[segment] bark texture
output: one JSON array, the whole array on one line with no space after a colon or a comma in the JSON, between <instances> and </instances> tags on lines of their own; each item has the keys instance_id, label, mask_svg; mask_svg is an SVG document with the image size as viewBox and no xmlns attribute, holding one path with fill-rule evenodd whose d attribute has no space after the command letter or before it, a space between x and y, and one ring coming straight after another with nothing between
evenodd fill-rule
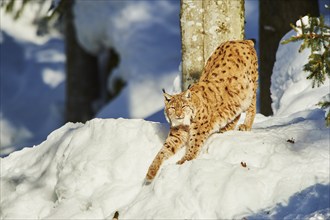
<instances>
[{"instance_id":1,"label":"bark texture","mask_svg":"<svg viewBox=\"0 0 330 220\"><path fill-rule=\"evenodd\" d=\"M201 1L191 0L181 0L181 13L180 17L182 42L182 89L184 90L188 88L188 86L198 80L205 64L208 58L217 47L223 42L229 40L243 39L244 35L244 0L205 0Z\"/></svg>"}]
</instances>

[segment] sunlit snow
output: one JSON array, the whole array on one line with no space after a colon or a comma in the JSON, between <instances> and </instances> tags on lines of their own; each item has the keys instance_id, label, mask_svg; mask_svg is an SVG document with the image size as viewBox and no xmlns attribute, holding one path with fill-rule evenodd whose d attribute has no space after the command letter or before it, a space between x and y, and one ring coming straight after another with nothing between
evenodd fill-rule
<instances>
[{"instance_id":1,"label":"sunlit snow","mask_svg":"<svg viewBox=\"0 0 330 220\"><path fill-rule=\"evenodd\" d=\"M180 93L180 42L172 39L179 37L178 20L179 5L169 1L157 1L156 5L147 1L123 1L123 5L115 1L102 1L104 7L97 13L106 23L97 23L92 10L95 5L87 1L79 1L74 12L84 11L84 16L77 17L77 29L86 27L91 28L79 33L80 40L92 52L102 51L103 47L114 46L125 58L115 74L132 79L119 96L98 114L105 119L97 118L84 123L68 123L59 128L63 118L64 86L64 61L63 42L56 38L39 39L30 33L23 36L21 31L11 29L12 21L7 21L1 33L1 56L1 61L7 61L1 68L1 92L5 91L1 104L1 154L9 156L0 159L1 173L0 219L111 219L117 210L120 219L300 219L326 220L330 218L330 173L330 130L325 125L324 116L326 111L314 105L330 91L329 79L320 88L313 88L302 69L309 52L298 53L300 42L278 46L271 87L274 116L268 117L258 114L251 132L233 131L212 135L206 142L200 155L194 160L180 165L175 164L183 154L183 150L165 162L151 185L144 185L146 173L150 164L164 142L169 130L169 124L149 121L162 118L163 101L161 87L172 93ZM163 46L157 45L159 41L151 37L151 33L169 40ZM114 32L115 22L122 22L125 32ZM155 60L156 55L162 54L161 49L169 53L161 59ZM145 117L149 119L124 119L119 117ZM25 143L26 148L20 150L17 143ZM164 30L153 30L154 25L160 25ZM255 13L255 7L250 7L248 11ZM32 31L31 26L20 30ZM291 31L284 38L296 34ZM42 144L31 144L43 140ZM165 8L159 14L159 8Z\"/></svg>"}]
</instances>

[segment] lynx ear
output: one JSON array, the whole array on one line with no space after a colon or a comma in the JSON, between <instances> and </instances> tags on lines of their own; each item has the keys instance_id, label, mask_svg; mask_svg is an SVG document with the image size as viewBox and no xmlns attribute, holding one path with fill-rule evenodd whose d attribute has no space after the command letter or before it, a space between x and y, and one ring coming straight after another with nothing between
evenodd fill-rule
<instances>
[{"instance_id":1,"label":"lynx ear","mask_svg":"<svg viewBox=\"0 0 330 220\"><path fill-rule=\"evenodd\" d=\"M162 89L164 97L165 97L165 99L167 102L171 100L170 99L172 98L172 96L166 93L165 90L166 89Z\"/></svg>"},{"instance_id":2,"label":"lynx ear","mask_svg":"<svg viewBox=\"0 0 330 220\"><path fill-rule=\"evenodd\" d=\"M187 97L189 99L191 96L191 91L188 89L187 89L184 95L186 99Z\"/></svg>"}]
</instances>

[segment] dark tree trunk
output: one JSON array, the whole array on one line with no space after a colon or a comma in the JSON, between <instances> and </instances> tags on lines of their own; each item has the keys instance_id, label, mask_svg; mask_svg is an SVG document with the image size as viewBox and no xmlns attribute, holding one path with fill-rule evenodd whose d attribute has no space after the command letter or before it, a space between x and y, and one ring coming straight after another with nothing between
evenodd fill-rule
<instances>
[{"instance_id":1,"label":"dark tree trunk","mask_svg":"<svg viewBox=\"0 0 330 220\"><path fill-rule=\"evenodd\" d=\"M280 40L291 28L289 24L292 23L294 24L300 17L308 14L312 16L319 16L318 0L259 0L259 41L260 39L259 48L259 57L260 65L259 63L260 81L260 112L267 116L272 114L270 91L270 81L276 54Z\"/></svg>"},{"instance_id":2,"label":"dark tree trunk","mask_svg":"<svg viewBox=\"0 0 330 220\"><path fill-rule=\"evenodd\" d=\"M66 1L67 7L65 14L65 31L66 53L67 60L66 61L66 73L67 77L66 82L66 121L75 122L84 122L90 119L94 116L93 103L100 95L100 83L98 77L98 59L97 57L86 52L79 44L76 35L75 27L73 21L74 18L73 11L74 0L71 0Z\"/></svg>"}]
</instances>

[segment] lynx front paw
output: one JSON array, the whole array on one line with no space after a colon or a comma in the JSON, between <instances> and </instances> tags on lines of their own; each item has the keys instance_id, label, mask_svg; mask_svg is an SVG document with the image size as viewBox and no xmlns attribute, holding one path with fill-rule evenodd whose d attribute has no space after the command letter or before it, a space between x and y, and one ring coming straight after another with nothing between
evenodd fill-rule
<instances>
[{"instance_id":1,"label":"lynx front paw","mask_svg":"<svg viewBox=\"0 0 330 220\"><path fill-rule=\"evenodd\" d=\"M146 181L147 183L151 183L154 178L155 177L157 172L153 169L149 169L147 174L146 177Z\"/></svg>"},{"instance_id":2,"label":"lynx front paw","mask_svg":"<svg viewBox=\"0 0 330 220\"><path fill-rule=\"evenodd\" d=\"M187 157L188 156L184 156L184 157L176 163L179 165L180 165L186 162L187 161L191 161L189 160L195 159L189 156Z\"/></svg>"},{"instance_id":3,"label":"lynx front paw","mask_svg":"<svg viewBox=\"0 0 330 220\"><path fill-rule=\"evenodd\" d=\"M250 128L244 124L241 124L239 127L239 131L249 131L252 129Z\"/></svg>"},{"instance_id":4,"label":"lynx front paw","mask_svg":"<svg viewBox=\"0 0 330 220\"><path fill-rule=\"evenodd\" d=\"M180 160L175 164L182 165L186 160L186 159L182 159Z\"/></svg>"}]
</instances>

